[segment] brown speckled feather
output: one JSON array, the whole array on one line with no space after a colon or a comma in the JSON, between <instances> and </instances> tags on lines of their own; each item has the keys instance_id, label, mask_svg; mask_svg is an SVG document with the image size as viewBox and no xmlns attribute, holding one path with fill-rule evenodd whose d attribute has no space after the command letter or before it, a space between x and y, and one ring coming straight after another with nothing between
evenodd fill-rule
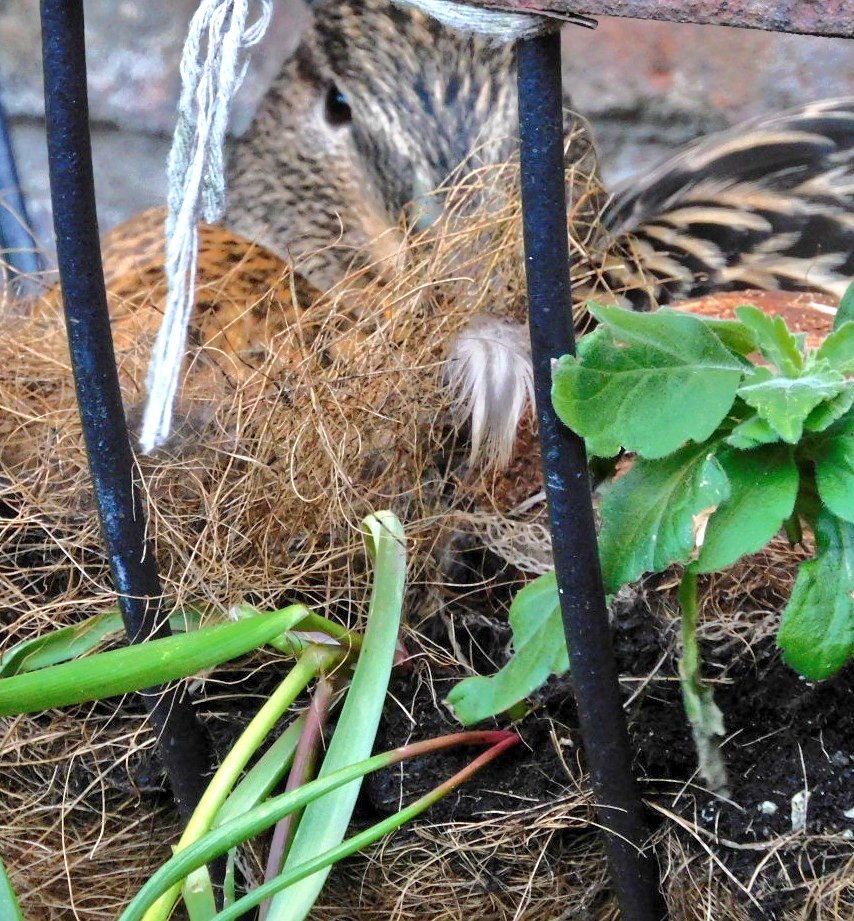
<instances>
[{"instance_id":1,"label":"brown speckled feather","mask_svg":"<svg viewBox=\"0 0 854 921\"><path fill-rule=\"evenodd\" d=\"M854 98L825 101L743 125L691 146L646 175L633 178L615 191L613 203L605 212L606 225L630 244L638 262L657 283L652 300L642 291L633 298L635 305L644 307L711 292L753 288L771 290L824 290L839 297L854 274Z\"/></svg>"},{"instance_id":2,"label":"brown speckled feather","mask_svg":"<svg viewBox=\"0 0 854 921\"><path fill-rule=\"evenodd\" d=\"M234 148L228 220L242 232L292 259L321 288L340 280L353 259L387 271L401 242L401 220L410 214L409 203L446 182L458 170L505 159L515 151L516 99L512 54L508 47L450 30L418 13L376 0L321 0L299 50L280 75L248 135ZM722 288L818 288L838 293L854 272L854 99L820 103L745 125L691 146L657 168L617 189L603 219L617 239L599 258L614 289L633 289L627 300L638 308ZM332 96L346 102L346 119L337 119L329 109ZM590 142L570 147L570 160L585 154ZM584 124L571 115L567 126L577 138Z\"/></svg>"},{"instance_id":3,"label":"brown speckled feather","mask_svg":"<svg viewBox=\"0 0 854 921\"><path fill-rule=\"evenodd\" d=\"M276 335L299 321L299 310L311 304L319 294L304 279L293 275L286 262L261 245L247 240L222 227L202 224L199 229L199 256L191 337L198 344L236 356L251 365L257 363L257 352L266 348ZM156 332L165 302L166 282L164 267L164 209L150 209L110 231L103 239L103 258L114 334L119 333L132 316Z\"/></svg>"}]
</instances>

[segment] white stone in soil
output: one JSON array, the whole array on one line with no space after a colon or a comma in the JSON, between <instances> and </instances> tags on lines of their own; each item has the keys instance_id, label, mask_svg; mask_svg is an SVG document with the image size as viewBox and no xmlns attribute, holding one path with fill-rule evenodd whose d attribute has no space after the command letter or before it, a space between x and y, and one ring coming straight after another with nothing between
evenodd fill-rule
<instances>
[{"instance_id":1,"label":"white stone in soil","mask_svg":"<svg viewBox=\"0 0 854 921\"><path fill-rule=\"evenodd\" d=\"M809 799L811 795L808 790L802 790L795 794L791 799L791 826L793 832L801 831L805 829Z\"/></svg>"}]
</instances>

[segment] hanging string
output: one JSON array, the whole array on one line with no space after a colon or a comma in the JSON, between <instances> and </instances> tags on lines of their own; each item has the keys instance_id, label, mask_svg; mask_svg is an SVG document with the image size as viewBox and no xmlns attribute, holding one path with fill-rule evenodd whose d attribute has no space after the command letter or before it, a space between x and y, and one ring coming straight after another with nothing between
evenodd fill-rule
<instances>
[{"instance_id":1,"label":"hanging string","mask_svg":"<svg viewBox=\"0 0 854 921\"><path fill-rule=\"evenodd\" d=\"M148 375L148 396L139 443L146 454L168 439L186 345L189 320L194 301L198 243L198 221L215 222L225 213L224 145L231 99L241 84L248 65L245 50L261 41L272 17L272 0L262 0L259 18L248 25L250 0L203 0L191 22L180 65L182 86L175 130L168 163L168 214L166 224L166 269L168 288L166 307L152 354Z\"/></svg>"}]
</instances>

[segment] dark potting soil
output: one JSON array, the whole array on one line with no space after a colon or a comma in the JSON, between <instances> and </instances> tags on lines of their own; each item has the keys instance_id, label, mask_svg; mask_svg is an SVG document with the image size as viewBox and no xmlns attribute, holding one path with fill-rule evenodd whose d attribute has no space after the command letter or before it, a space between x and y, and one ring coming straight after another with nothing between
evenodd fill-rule
<instances>
[{"instance_id":1,"label":"dark potting soil","mask_svg":"<svg viewBox=\"0 0 854 921\"><path fill-rule=\"evenodd\" d=\"M732 875L745 886L764 862L751 888L756 918L775 918L797 895L794 888L801 879L834 871L854 852L854 665L825 682L806 682L782 661L771 637L749 646L737 642L704 651L704 673L714 681L716 701L724 715L728 737L723 749L729 772L729 795L725 800L708 793L696 773L696 754L682 706L677 674L675 628L666 629L650 610L648 593L639 592L633 602L622 606L614 619L614 649L627 698L636 695L628 707L629 728L644 797L655 801L697 829L683 832L686 851L699 853L698 833ZM515 725L524 741L430 810L424 818L431 823L477 819L554 802L566 794L583 761L569 677L553 678L537 696L533 712ZM378 750L460 729L441 702L460 675L428 673L418 667L394 677L391 692L398 705L387 706L377 743ZM455 751L427 757L373 775L365 781L362 810L385 814L395 811L467 764L474 752ZM473 619L471 647L499 664L509 635L506 626L493 625L491 633L484 618ZM792 833L792 803L805 798L807 803L804 831L770 860L764 843ZM834 835L834 842L807 840L809 835ZM650 814L652 826L661 820Z\"/></svg>"}]
</instances>

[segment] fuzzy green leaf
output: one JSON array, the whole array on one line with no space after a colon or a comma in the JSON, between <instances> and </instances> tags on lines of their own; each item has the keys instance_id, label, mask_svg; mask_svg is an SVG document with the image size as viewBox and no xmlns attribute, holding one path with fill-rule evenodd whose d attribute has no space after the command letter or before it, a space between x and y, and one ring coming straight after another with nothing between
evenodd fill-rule
<instances>
[{"instance_id":1,"label":"fuzzy green leaf","mask_svg":"<svg viewBox=\"0 0 854 921\"><path fill-rule=\"evenodd\" d=\"M833 326L834 331L838 329L846 323L850 321L854 321L854 281L852 281L841 298L840 304L835 316Z\"/></svg>"},{"instance_id":2,"label":"fuzzy green leaf","mask_svg":"<svg viewBox=\"0 0 854 921\"><path fill-rule=\"evenodd\" d=\"M756 351L757 345L753 333L739 321L710 317L703 317L703 322L721 341L728 350L741 357L745 357Z\"/></svg>"},{"instance_id":3,"label":"fuzzy green leaf","mask_svg":"<svg viewBox=\"0 0 854 921\"><path fill-rule=\"evenodd\" d=\"M787 377L799 377L804 361L797 339L787 328L783 318L770 316L752 305L745 305L735 309L736 316L753 334L758 350L767 360L773 364Z\"/></svg>"},{"instance_id":4,"label":"fuzzy green leaf","mask_svg":"<svg viewBox=\"0 0 854 921\"><path fill-rule=\"evenodd\" d=\"M663 570L673 562L688 562L697 552L697 542L708 516L730 495L727 477L709 445L691 445L658 462L636 460L630 471L605 491L601 503L602 525L599 544L606 590L612 592L646 572Z\"/></svg>"},{"instance_id":5,"label":"fuzzy green leaf","mask_svg":"<svg viewBox=\"0 0 854 921\"><path fill-rule=\"evenodd\" d=\"M846 389L846 382L842 374L822 364L814 366L810 372L796 379L774 376L766 368L756 368L737 392L746 403L756 410L759 416L767 421L783 440L793 444L799 440L803 431L804 422L813 410L822 402L832 400Z\"/></svg>"},{"instance_id":6,"label":"fuzzy green leaf","mask_svg":"<svg viewBox=\"0 0 854 921\"><path fill-rule=\"evenodd\" d=\"M854 382L848 380L844 390L836 397L819 405L812 411L804 422L804 430L817 433L822 432L848 412L854 404Z\"/></svg>"},{"instance_id":7,"label":"fuzzy green leaf","mask_svg":"<svg viewBox=\"0 0 854 921\"><path fill-rule=\"evenodd\" d=\"M790 447L777 444L748 451L726 451L716 456L729 480L730 493L709 520L701 550L693 567L698 572L710 572L728 567L740 557L761 549L780 529L784 521L792 514L799 486L799 474Z\"/></svg>"},{"instance_id":8,"label":"fuzzy green leaf","mask_svg":"<svg viewBox=\"0 0 854 921\"><path fill-rule=\"evenodd\" d=\"M854 411L850 413L825 433L823 437L811 450L816 467L816 482L821 500L835 515L849 522L854 522Z\"/></svg>"},{"instance_id":9,"label":"fuzzy green leaf","mask_svg":"<svg viewBox=\"0 0 854 921\"><path fill-rule=\"evenodd\" d=\"M823 509L819 512L815 528L817 551L814 559L802 564L789 602L783 615L777 641L786 662L810 680L818 680L834 675L854 654L854 524L842 520Z\"/></svg>"},{"instance_id":10,"label":"fuzzy green leaf","mask_svg":"<svg viewBox=\"0 0 854 921\"><path fill-rule=\"evenodd\" d=\"M854 374L854 321L849 321L836 328L822 343L816 354L817 360L826 360L831 367L845 374Z\"/></svg>"},{"instance_id":11,"label":"fuzzy green leaf","mask_svg":"<svg viewBox=\"0 0 854 921\"><path fill-rule=\"evenodd\" d=\"M580 342L578 360L568 355L560 359L554 372L552 396L556 412L569 427L587 439L590 453L600 456L613 456L621 446L646 458L662 458L689 441L701 442L712 434L731 408L744 371L743 364L699 318L665 309L649 314L634 313L618 307L591 306L590 310L602 325Z\"/></svg>"},{"instance_id":12,"label":"fuzzy green leaf","mask_svg":"<svg viewBox=\"0 0 854 921\"><path fill-rule=\"evenodd\" d=\"M766 420L755 414L736 425L725 440L728 445L743 450L748 450L763 445L779 442L780 436L770 425Z\"/></svg>"},{"instance_id":13,"label":"fuzzy green leaf","mask_svg":"<svg viewBox=\"0 0 854 921\"><path fill-rule=\"evenodd\" d=\"M518 592L511 605L509 620L513 635L513 657L493 676L472 676L458 683L448 695L447 702L462 723L469 725L506 711L541 687L552 674L561 674L569 670L569 664L561 616L560 605L555 573L550 571L527 585Z\"/></svg>"}]
</instances>

